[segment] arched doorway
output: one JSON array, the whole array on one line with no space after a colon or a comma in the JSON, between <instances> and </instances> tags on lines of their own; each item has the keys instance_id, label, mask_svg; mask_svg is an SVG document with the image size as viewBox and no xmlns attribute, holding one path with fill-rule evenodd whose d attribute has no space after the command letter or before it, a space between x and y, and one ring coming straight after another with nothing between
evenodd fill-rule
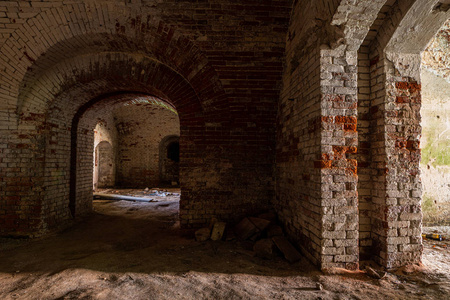
<instances>
[{"instance_id":1,"label":"arched doorway","mask_svg":"<svg viewBox=\"0 0 450 300\"><path fill-rule=\"evenodd\" d=\"M97 167L97 187L100 188L110 187L114 186L115 181L114 178L114 156L113 147L110 143L106 141L101 141L95 149L95 160L94 171ZM94 179L94 187L95 185L95 177Z\"/></svg>"},{"instance_id":2,"label":"arched doorway","mask_svg":"<svg viewBox=\"0 0 450 300\"><path fill-rule=\"evenodd\" d=\"M387 268L399 267L407 263L416 263L420 261L423 249L421 233L422 227L422 209L421 205L422 187L419 163L421 155L420 139L421 133L422 82L420 74L421 54L428 42L446 19L445 14L434 13L421 15L417 13L436 9L430 1L418 1L401 4L397 2L386 2L381 11L390 13L379 14L377 20L373 23L358 52L358 117L357 121L358 141L357 153L353 157L357 159L358 180L357 184L358 196L359 224L358 229L360 263L370 259ZM419 28L412 33L410 28Z\"/></svg>"},{"instance_id":3,"label":"arched doorway","mask_svg":"<svg viewBox=\"0 0 450 300\"><path fill-rule=\"evenodd\" d=\"M167 136L161 141L160 146L160 183L163 185L179 185L179 167L180 155L179 136Z\"/></svg>"}]
</instances>

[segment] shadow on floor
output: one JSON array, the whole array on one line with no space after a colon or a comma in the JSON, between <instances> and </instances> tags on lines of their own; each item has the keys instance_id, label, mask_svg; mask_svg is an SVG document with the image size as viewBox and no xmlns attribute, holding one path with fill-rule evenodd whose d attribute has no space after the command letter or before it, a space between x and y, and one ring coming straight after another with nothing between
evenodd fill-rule
<instances>
[{"instance_id":1,"label":"shadow on floor","mask_svg":"<svg viewBox=\"0 0 450 300\"><path fill-rule=\"evenodd\" d=\"M291 265L281 257L277 257L272 260L266 260L252 256L236 241L196 242L193 237L183 235L178 222L178 201L166 201L151 203L97 200L93 202L95 212L84 221L58 234L36 240L27 240L19 242L10 241L11 245L4 248L0 255L0 272L10 273L21 272L35 272L52 273L71 268L80 268L108 272L171 273L182 273L192 271L211 273L239 273L274 276L290 276L307 272L319 272L305 259Z\"/></svg>"}]
</instances>

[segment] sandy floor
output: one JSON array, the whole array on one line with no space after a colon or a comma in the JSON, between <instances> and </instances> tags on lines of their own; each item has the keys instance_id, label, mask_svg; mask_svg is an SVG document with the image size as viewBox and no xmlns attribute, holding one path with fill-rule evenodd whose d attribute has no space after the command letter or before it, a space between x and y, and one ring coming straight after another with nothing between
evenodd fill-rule
<instances>
[{"instance_id":1,"label":"sandy floor","mask_svg":"<svg viewBox=\"0 0 450 300\"><path fill-rule=\"evenodd\" d=\"M177 220L178 200L175 189L172 195L158 196L150 203L139 202L94 200L95 213L86 220L59 234L36 240L20 240L0 239L0 299L376 299L450 299L450 254L445 242L425 241L424 262L428 267L404 269L378 280L361 273L352 273L337 275L325 275L317 270L305 259L291 265L280 257L273 260L265 260L252 256L238 241L196 242L191 236L181 233Z\"/></svg>"}]
</instances>

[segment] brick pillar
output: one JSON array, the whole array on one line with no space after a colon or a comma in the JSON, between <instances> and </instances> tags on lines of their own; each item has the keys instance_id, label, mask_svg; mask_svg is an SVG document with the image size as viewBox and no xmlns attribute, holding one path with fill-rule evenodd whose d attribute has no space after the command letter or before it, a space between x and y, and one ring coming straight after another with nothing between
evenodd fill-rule
<instances>
[{"instance_id":1,"label":"brick pillar","mask_svg":"<svg viewBox=\"0 0 450 300\"><path fill-rule=\"evenodd\" d=\"M357 152L357 51L347 51L344 46L332 50L321 50L321 83L322 103L321 158L315 162L316 168L321 168L321 207L322 231L321 268L340 267L350 269L358 268L359 255L358 246L357 167L357 161L349 156Z\"/></svg>"},{"instance_id":2,"label":"brick pillar","mask_svg":"<svg viewBox=\"0 0 450 300\"><path fill-rule=\"evenodd\" d=\"M379 147L377 152L378 171L376 195L373 200L376 205L373 230L376 237L374 241L376 253L375 260L380 264L388 269L402 266L406 264L420 262L422 251L421 231L422 217L420 200L422 192L420 178L420 150L419 141L421 132L420 119L421 95L421 87L416 78L401 76L390 61L381 59L379 63L384 65L385 77L385 93L380 93L383 103L379 103L376 111L379 126L377 138Z\"/></svg>"}]
</instances>

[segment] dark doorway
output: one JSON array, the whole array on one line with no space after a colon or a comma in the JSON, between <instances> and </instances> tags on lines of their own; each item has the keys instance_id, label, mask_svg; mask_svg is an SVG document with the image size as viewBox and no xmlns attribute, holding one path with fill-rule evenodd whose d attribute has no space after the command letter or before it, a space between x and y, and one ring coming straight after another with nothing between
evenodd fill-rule
<instances>
[{"instance_id":1,"label":"dark doorway","mask_svg":"<svg viewBox=\"0 0 450 300\"><path fill-rule=\"evenodd\" d=\"M160 181L162 185L170 185L175 186L179 185L179 167L180 155L179 136L170 135L166 137L161 141L160 146Z\"/></svg>"}]
</instances>

